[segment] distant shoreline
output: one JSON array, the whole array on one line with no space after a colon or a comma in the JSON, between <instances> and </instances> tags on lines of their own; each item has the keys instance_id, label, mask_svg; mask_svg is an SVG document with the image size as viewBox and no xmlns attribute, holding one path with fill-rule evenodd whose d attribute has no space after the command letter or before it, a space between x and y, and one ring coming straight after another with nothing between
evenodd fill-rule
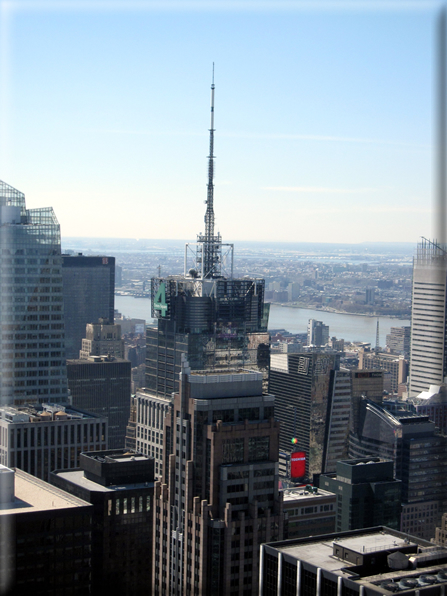
<instances>
[{"instance_id":1,"label":"distant shoreline","mask_svg":"<svg viewBox=\"0 0 447 596\"><path fill-rule=\"evenodd\" d=\"M349 312L326 308L318 308L309 306L305 306L283 303L276 303L270 302L269 304L286 308L302 309L325 312L329 313L363 317L376 318L384 317L391 318L398 320L407 320L411 318L411 314L407 315L409 316L403 315L379 314L357 313Z\"/></svg>"}]
</instances>

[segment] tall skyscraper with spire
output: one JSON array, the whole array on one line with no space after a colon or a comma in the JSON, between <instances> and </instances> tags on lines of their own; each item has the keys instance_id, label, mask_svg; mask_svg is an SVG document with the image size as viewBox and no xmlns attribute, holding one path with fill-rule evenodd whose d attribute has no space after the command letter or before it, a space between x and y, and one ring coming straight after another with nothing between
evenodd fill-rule
<instances>
[{"instance_id":1,"label":"tall skyscraper with spire","mask_svg":"<svg viewBox=\"0 0 447 596\"><path fill-rule=\"evenodd\" d=\"M238 366L243 366L268 371L268 305L264 304L264 279L233 278L233 244L223 244L220 233L215 233L214 214L214 81L211 87L211 109L210 152L208 158L208 177L205 222L205 232L197 235L197 242L185 245L184 275L152 278L152 316L157 319L157 327L149 328L147 334L146 388L157 395L169 396L178 389L178 378L182 353L186 354L191 370L210 370Z\"/></svg>"},{"instance_id":2,"label":"tall skyscraper with spire","mask_svg":"<svg viewBox=\"0 0 447 596\"><path fill-rule=\"evenodd\" d=\"M223 244L220 233L215 233L214 208L214 73L211 88L211 119L208 164L208 177L204 233L198 234L196 242L185 244L184 274L152 278L152 317L157 320L157 325L147 328L146 372L146 387L137 393L132 405L131 419L127 432L127 445L155 457L155 475L162 476L162 442L163 420L171 406L173 393L179 391L179 377L183 355L192 371L217 371L232 368L248 368L262 373L266 391L269 365L269 336L267 331L269 304L264 304L265 283L263 279L233 278L233 244Z\"/></svg>"}]
</instances>

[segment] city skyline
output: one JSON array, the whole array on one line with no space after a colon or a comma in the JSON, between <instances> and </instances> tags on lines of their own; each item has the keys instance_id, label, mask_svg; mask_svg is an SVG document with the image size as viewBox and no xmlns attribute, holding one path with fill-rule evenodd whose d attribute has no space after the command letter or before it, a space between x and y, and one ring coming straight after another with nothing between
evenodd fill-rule
<instances>
[{"instance_id":1,"label":"city skyline","mask_svg":"<svg viewBox=\"0 0 447 596\"><path fill-rule=\"evenodd\" d=\"M415 242L422 235L431 236L435 72L434 66L436 3L382 3L377 11L370 3L355 2L356 11L340 3L317 3L314 9L303 3L265 4L237 3L212 7L204 3L160 6L150 1L130 4L93 2L74 5L63 2L56 4L2 4L1 136L2 178L28 195L30 205L53 205L58 215L64 237L191 238L203 230L203 202L206 198L206 167L211 63L216 62L216 162L215 199L216 227L226 239L326 242L398 241ZM179 211L181 218L169 217Z\"/></svg>"}]
</instances>

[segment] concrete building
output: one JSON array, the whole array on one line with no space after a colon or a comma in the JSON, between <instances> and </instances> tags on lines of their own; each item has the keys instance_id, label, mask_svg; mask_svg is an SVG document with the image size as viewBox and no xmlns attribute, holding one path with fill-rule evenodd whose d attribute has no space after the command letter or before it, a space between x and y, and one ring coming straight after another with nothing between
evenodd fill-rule
<instances>
[{"instance_id":1,"label":"concrete building","mask_svg":"<svg viewBox=\"0 0 447 596\"><path fill-rule=\"evenodd\" d=\"M336 524L336 494L311 485L294 488L283 488L284 533L284 539L291 539L330 533L335 532Z\"/></svg>"},{"instance_id":2,"label":"concrete building","mask_svg":"<svg viewBox=\"0 0 447 596\"><path fill-rule=\"evenodd\" d=\"M67 398L67 384L65 364L65 344L60 227L52 208L27 209L23 193L0 181L0 278L1 298L0 321L1 332L0 343L0 403L65 402Z\"/></svg>"},{"instance_id":3,"label":"concrete building","mask_svg":"<svg viewBox=\"0 0 447 596\"><path fill-rule=\"evenodd\" d=\"M92 594L119 594L123 596L146 595L150 593L151 585L153 530L153 507L154 475L153 460L139 453L120 450L110 450L82 453L80 461L80 469L67 471L57 470L50 475L52 484L77 497L93 505L93 513L91 562L92 570L91 580L92 586Z\"/></svg>"},{"instance_id":4,"label":"concrete building","mask_svg":"<svg viewBox=\"0 0 447 596\"><path fill-rule=\"evenodd\" d=\"M390 334L386 334L386 344L392 354L403 355L407 360L410 355L411 333L411 326L403 326L401 327L391 327Z\"/></svg>"},{"instance_id":5,"label":"concrete building","mask_svg":"<svg viewBox=\"0 0 447 596\"><path fill-rule=\"evenodd\" d=\"M82 451L107 448L108 436L107 419L64 405L54 405L43 404L31 406L4 406L0 408L0 464L10 467L16 467L48 482L50 472L55 469L71 469L79 466L79 458Z\"/></svg>"},{"instance_id":6,"label":"concrete building","mask_svg":"<svg viewBox=\"0 0 447 596\"><path fill-rule=\"evenodd\" d=\"M308 325L308 329L307 346L323 346L327 344L329 340L329 327L322 322L314 319L309 319Z\"/></svg>"},{"instance_id":7,"label":"concrete building","mask_svg":"<svg viewBox=\"0 0 447 596\"><path fill-rule=\"evenodd\" d=\"M108 320L101 319L95 324L91 323L86 325L85 337L82 341L82 348L79 353L79 359L88 359L89 356L111 356L117 358L124 359L124 341L121 337L121 329L120 325L110 324Z\"/></svg>"},{"instance_id":8,"label":"concrete building","mask_svg":"<svg viewBox=\"0 0 447 596\"><path fill-rule=\"evenodd\" d=\"M171 407L171 400L163 397L157 397L148 392L140 389L133 400L133 405L135 421L133 427L135 433L134 444L130 440L130 431L128 427L127 432L127 447L134 445L135 450L154 458L155 477L161 478L163 465L163 435L164 419Z\"/></svg>"},{"instance_id":9,"label":"concrete building","mask_svg":"<svg viewBox=\"0 0 447 596\"><path fill-rule=\"evenodd\" d=\"M444 596L446 587L447 575L447 549L436 547L430 542L384 527L378 527L261 545L260 596L302 596L318 594L322 596L344 595L353 596L362 594L370 596L388 596L396 592L404 591L409 595Z\"/></svg>"},{"instance_id":10,"label":"concrete building","mask_svg":"<svg viewBox=\"0 0 447 596\"><path fill-rule=\"evenodd\" d=\"M340 532L383 525L398 530L400 526L401 508L401 481L394 479L393 461L386 461L379 458L366 458L341 461L337 462L337 470L335 474L322 474L319 479L319 486L335 494L337 502L336 532Z\"/></svg>"},{"instance_id":11,"label":"concrete building","mask_svg":"<svg viewBox=\"0 0 447 596\"><path fill-rule=\"evenodd\" d=\"M91 356L87 359L67 360L67 374L72 404L77 408L108 418L109 440L108 446L113 449L123 448L125 443L126 427L129 419L131 398L131 365L129 361L119 358L109 357Z\"/></svg>"},{"instance_id":12,"label":"concrete building","mask_svg":"<svg viewBox=\"0 0 447 596\"><path fill-rule=\"evenodd\" d=\"M106 256L87 256L80 254L74 256L68 255L62 255L62 266L65 318L66 348L66 358L75 359L79 357L79 353L82 348L82 340L85 336L86 324L95 323L101 318L106 319L113 325L114 320L115 262L115 258Z\"/></svg>"},{"instance_id":13,"label":"concrete building","mask_svg":"<svg viewBox=\"0 0 447 596\"><path fill-rule=\"evenodd\" d=\"M418 246L413 265L413 289L411 331L411 349L409 381L409 397L414 397L423 391L427 391L430 385L439 385L445 381L447 359L445 349L446 318L447 254L446 247L424 239Z\"/></svg>"},{"instance_id":14,"label":"concrete building","mask_svg":"<svg viewBox=\"0 0 447 596\"><path fill-rule=\"evenodd\" d=\"M154 580L153 594L199 595L258 594L259 546L262 542L281 539L283 535L283 519L282 502L278 490L278 451L279 425L273 418L274 396L262 394L262 373L242 370L223 371L210 374L195 372L185 367L182 372L180 393L175 395L173 407L165 418L163 441L164 473L162 482L156 482L156 514L155 519L156 537L153 574Z\"/></svg>"},{"instance_id":15,"label":"concrete building","mask_svg":"<svg viewBox=\"0 0 447 596\"><path fill-rule=\"evenodd\" d=\"M20 470L0 466L0 594L7 596L27 596L31 594L38 596L64 596L73 595L83 596L90 593L92 513L92 505L46 483Z\"/></svg>"},{"instance_id":16,"label":"concrete building","mask_svg":"<svg viewBox=\"0 0 447 596\"><path fill-rule=\"evenodd\" d=\"M359 355L359 364L358 368L361 370L365 369L370 370L381 370L390 373L390 389L392 393L397 393L399 384L405 383L407 379L408 366L408 362L402 355L398 356L386 353L376 353L370 351L360 350Z\"/></svg>"}]
</instances>

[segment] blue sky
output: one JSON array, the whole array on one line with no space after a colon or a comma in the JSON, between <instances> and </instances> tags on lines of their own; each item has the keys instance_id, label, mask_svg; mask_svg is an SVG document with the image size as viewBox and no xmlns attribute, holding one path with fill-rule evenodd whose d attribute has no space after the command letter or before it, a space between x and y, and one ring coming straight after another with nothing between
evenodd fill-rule
<instances>
[{"instance_id":1,"label":"blue sky","mask_svg":"<svg viewBox=\"0 0 447 596\"><path fill-rule=\"evenodd\" d=\"M215 202L216 224L225 240L313 241L317 242L410 241L433 234L434 157L435 5L427 2L341 3L225 3L81 2L3 2L1 15L0 178L26 193L28 207L53 205L65 236L86 236L193 239L202 230L205 207L211 70L215 61L215 150L216 157Z\"/></svg>"}]
</instances>

